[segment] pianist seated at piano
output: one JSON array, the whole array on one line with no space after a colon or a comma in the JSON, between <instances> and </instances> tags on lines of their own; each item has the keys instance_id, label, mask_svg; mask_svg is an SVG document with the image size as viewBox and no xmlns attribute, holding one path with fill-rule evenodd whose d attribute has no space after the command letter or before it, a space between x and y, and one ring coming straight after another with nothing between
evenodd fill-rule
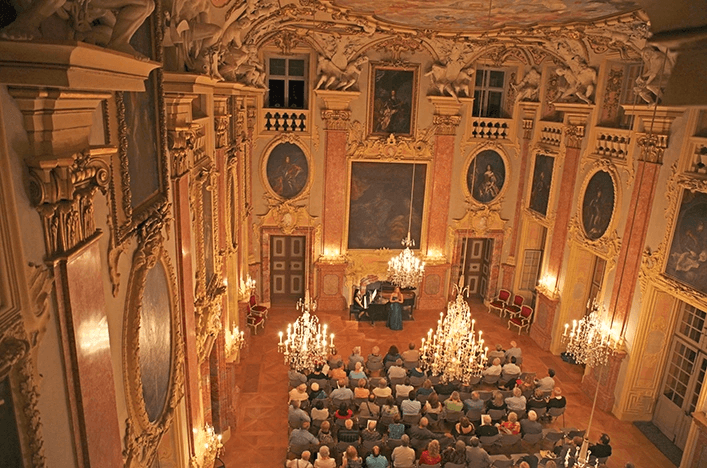
<instances>
[{"instance_id":1,"label":"pianist seated at piano","mask_svg":"<svg viewBox=\"0 0 707 468\"><path fill-rule=\"evenodd\" d=\"M352 308L357 314L357 317L359 321L366 317L371 320L371 325L374 326L374 321L372 316L370 313L369 308L371 301L375 299L376 289L369 293L365 283L362 283L355 291Z\"/></svg>"}]
</instances>

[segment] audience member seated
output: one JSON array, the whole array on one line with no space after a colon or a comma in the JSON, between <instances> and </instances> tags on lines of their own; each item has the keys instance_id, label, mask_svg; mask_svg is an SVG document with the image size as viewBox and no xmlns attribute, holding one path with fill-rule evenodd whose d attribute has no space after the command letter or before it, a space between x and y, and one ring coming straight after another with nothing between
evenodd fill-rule
<instances>
[{"instance_id":1,"label":"audience member seated","mask_svg":"<svg viewBox=\"0 0 707 468\"><path fill-rule=\"evenodd\" d=\"M383 363L386 369L393 365L396 361L400 361L402 364L402 357L399 352L396 346L392 345L389 349L383 360Z\"/></svg>"},{"instance_id":2,"label":"audience member seated","mask_svg":"<svg viewBox=\"0 0 707 468\"><path fill-rule=\"evenodd\" d=\"M296 400L292 400L288 409L288 423L291 428L298 428L302 427L302 423L311 421L310 417L305 411L300 408L300 401Z\"/></svg>"},{"instance_id":3,"label":"audience member seated","mask_svg":"<svg viewBox=\"0 0 707 468\"><path fill-rule=\"evenodd\" d=\"M353 446L349 446L346 450L342 458L342 468L362 468L363 465L363 461L361 457L359 457L357 449Z\"/></svg>"},{"instance_id":4,"label":"audience member seated","mask_svg":"<svg viewBox=\"0 0 707 468\"><path fill-rule=\"evenodd\" d=\"M444 401L445 410L455 412L462 411L464 408L464 403L461 401L459 391L453 391L448 399Z\"/></svg>"},{"instance_id":5,"label":"audience member seated","mask_svg":"<svg viewBox=\"0 0 707 468\"><path fill-rule=\"evenodd\" d=\"M550 393L554 389L555 383L554 377L555 373L554 369L549 368L548 371L548 375L540 379L536 379L536 388L538 388L542 391L546 393Z\"/></svg>"},{"instance_id":6,"label":"audience member seated","mask_svg":"<svg viewBox=\"0 0 707 468\"><path fill-rule=\"evenodd\" d=\"M544 394L542 390L536 388L533 393L533 397L528 400L526 406L526 411L528 411L540 408L546 408L548 401L544 396Z\"/></svg>"},{"instance_id":7,"label":"audience member seated","mask_svg":"<svg viewBox=\"0 0 707 468\"><path fill-rule=\"evenodd\" d=\"M361 354L361 350L360 346L353 347L352 353L348 359L348 370L351 371L355 368L355 364L358 362L364 365L364 359Z\"/></svg>"},{"instance_id":8,"label":"audience member seated","mask_svg":"<svg viewBox=\"0 0 707 468\"><path fill-rule=\"evenodd\" d=\"M410 446L410 437L405 434L401 438L402 444L394 449L391 455L391 459L394 468L413 468L416 462L415 451Z\"/></svg>"},{"instance_id":9,"label":"audience member seated","mask_svg":"<svg viewBox=\"0 0 707 468\"><path fill-rule=\"evenodd\" d=\"M579 436L575 436L569 443L565 443L561 448L559 455L559 459L561 463L565 464L565 466L574 466L575 462L576 462L575 457L577 453L578 455L580 449L583 442L583 438Z\"/></svg>"},{"instance_id":10,"label":"audience member seated","mask_svg":"<svg viewBox=\"0 0 707 468\"><path fill-rule=\"evenodd\" d=\"M314 407L310 411L310 415L313 420L324 421L329 418L329 410L324 401L322 400L318 400L314 403Z\"/></svg>"},{"instance_id":11,"label":"audience member seated","mask_svg":"<svg viewBox=\"0 0 707 468\"><path fill-rule=\"evenodd\" d=\"M499 359L499 363L503 361L505 361L505 352L502 345L498 343L495 347L495 349L487 353L488 362L492 362L496 359L498 358Z\"/></svg>"},{"instance_id":12,"label":"audience member seated","mask_svg":"<svg viewBox=\"0 0 707 468\"><path fill-rule=\"evenodd\" d=\"M445 449L442 454L442 462L444 466L448 463L462 465L466 465L467 463L466 452L467 448L465 443L461 440L457 440L455 444Z\"/></svg>"},{"instance_id":13,"label":"audience member seated","mask_svg":"<svg viewBox=\"0 0 707 468\"><path fill-rule=\"evenodd\" d=\"M377 387L372 390L372 392L376 397L381 398L386 398L392 395L392 391L390 387L387 386L387 382L383 377L379 382Z\"/></svg>"},{"instance_id":14,"label":"audience member seated","mask_svg":"<svg viewBox=\"0 0 707 468\"><path fill-rule=\"evenodd\" d=\"M561 390L558 386L553 389L553 395L547 402L546 408L562 408L566 407L566 398L561 394Z\"/></svg>"},{"instance_id":15,"label":"audience member seated","mask_svg":"<svg viewBox=\"0 0 707 468\"><path fill-rule=\"evenodd\" d=\"M598 443L596 444L590 445L589 450L592 457L599 458L606 458L612 455L612 449L610 443L610 438L606 433L602 433Z\"/></svg>"},{"instance_id":16,"label":"audience member seated","mask_svg":"<svg viewBox=\"0 0 707 468\"><path fill-rule=\"evenodd\" d=\"M311 468L314 466L310 462L311 453L307 449L301 453L300 458L286 461L286 468Z\"/></svg>"},{"instance_id":17,"label":"audience member seated","mask_svg":"<svg viewBox=\"0 0 707 468\"><path fill-rule=\"evenodd\" d=\"M329 373L330 378L339 381L339 380L347 378L347 374L344 368L343 362L340 362L333 366Z\"/></svg>"},{"instance_id":18,"label":"audience member seated","mask_svg":"<svg viewBox=\"0 0 707 468\"><path fill-rule=\"evenodd\" d=\"M329 421L323 421L317 436L320 445L326 445L332 447L335 443L333 435L331 431L331 426Z\"/></svg>"},{"instance_id":19,"label":"audience member seated","mask_svg":"<svg viewBox=\"0 0 707 468\"><path fill-rule=\"evenodd\" d=\"M435 390L438 395L451 395L452 392L456 390L456 389L455 385L451 382L447 382L445 383L441 382L433 386Z\"/></svg>"},{"instance_id":20,"label":"audience member seated","mask_svg":"<svg viewBox=\"0 0 707 468\"><path fill-rule=\"evenodd\" d=\"M502 371L501 363L501 359L500 358L496 358L492 361L492 365L490 366L482 372L482 375L487 376L487 375L492 376L496 376L496 375L500 376Z\"/></svg>"},{"instance_id":21,"label":"audience member seated","mask_svg":"<svg viewBox=\"0 0 707 468\"><path fill-rule=\"evenodd\" d=\"M523 434L535 434L542 433L542 424L537 421L537 413L533 410L529 410L527 416L527 418L520 421L522 435Z\"/></svg>"},{"instance_id":22,"label":"audience member seated","mask_svg":"<svg viewBox=\"0 0 707 468\"><path fill-rule=\"evenodd\" d=\"M319 445L319 440L313 435L309 432L310 424L308 421L303 421L299 429L293 429L291 433L289 438L289 442L290 446L305 446L310 444L315 445Z\"/></svg>"},{"instance_id":23,"label":"audience member seated","mask_svg":"<svg viewBox=\"0 0 707 468\"><path fill-rule=\"evenodd\" d=\"M498 428L492 424L491 416L485 414L481 416L481 425L476 428L476 435L480 437L488 437L495 436L499 434Z\"/></svg>"},{"instance_id":24,"label":"audience member seated","mask_svg":"<svg viewBox=\"0 0 707 468\"><path fill-rule=\"evenodd\" d=\"M348 418L345 422L344 428L339 430L337 434L337 438L339 442L344 442L349 443L356 444L360 443L360 434L358 430L354 428L353 420Z\"/></svg>"},{"instance_id":25,"label":"audience member seated","mask_svg":"<svg viewBox=\"0 0 707 468\"><path fill-rule=\"evenodd\" d=\"M310 402L314 402L317 400L327 399L327 395L325 391L321 388L317 382L312 382L310 389L309 398Z\"/></svg>"},{"instance_id":26,"label":"audience member seated","mask_svg":"<svg viewBox=\"0 0 707 468\"><path fill-rule=\"evenodd\" d=\"M348 376L350 380L357 379L367 379L367 375L365 373L363 368L363 364L360 362L356 362L354 365L354 369L349 372L349 376Z\"/></svg>"},{"instance_id":27,"label":"audience member seated","mask_svg":"<svg viewBox=\"0 0 707 468\"><path fill-rule=\"evenodd\" d=\"M387 375L389 379L401 379L407 377L407 371L401 364L403 363L399 360L389 367Z\"/></svg>"},{"instance_id":28,"label":"audience member seated","mask_svg":"<svg viewBox=\"0 0 707 468\"><path fill-rule=\"evenodd\" d=\"M381 417L387 417L392 418L399 414L399 409L396 404L395 400L392 396L388 396L385 402L381 408Z\"/></svg>"},{"instance_id":29,"label":"audience member seated","mask_svg":"<svg viewBox=\"0 0 707 468\"><path fill-rule=\"evenodd\" d=\"M357 386L354 390L354 397L358 399L359 398L366 398L370 395L370 391L367 387L367 381L364 379L360 379Z\"/></svg>"},{"instance_id":30,"label":"audience member seated","mask_svg":"<svg viewBox=\"0 0 707 468\"><path fill-rule=\"evenodd\" d=\"M388 468L389 464L388 459L383 455L381 453L380 447L377 445L373 447L372 451L365 460L367 468Z\"/></svg>"},{"instance_id":31,"label":"audience member seated","mask_svg":"<svg viewBox=\"0 0 707 468\"><path fill-rule=\"evenodd\" d=\"M335 413L334 412L334 417L339 420L348 420L352 418L353 418L353 412L346 403L340 403L339 407Z\"/></svg>"},{"instance_id":32,"label":"audience member seated","mask_svg":"<svg viewBox=\"0 0 707 468\"><path fill-rule=\"evenodd\" d=\"M423 395L427 396L433 393L434 391L431 380L427 379L423 382L423 383L421 387L417 390L418 395Z\"/></svg>"},{"instance_id":33,"label":"audience member seated","mask_svg":"<svg viewBox=\"0 0 707 468\"><path fill-rule=\"evenodd\" d=\"M328 379L327 375L326 375L322 372L323 366L322 364L317 364L312 372L308 376L307 374L307 379L308 381L313 380L326 380Z\"/></svg>"},{"instance_id":34,"label":"audience member seated","mask_svg":"<svg viewBox=\"0 0 707 468\"><path fill-rule=\"evenodd\" d=\"M366 369L370 372L375 372L380 371L383 367L383 358L380 354L380 350L378 346L374 346L372 349L371 354L368 355L366 362Z\"/></svg>"},{"instance_id":35,"label":"audience member seated","mask_svg":"<svg viewBox=\"0 0 707 468\"><path fill-rule=\"evenodd\" d=\"M406 428L404 424L400 422L400 415L395 415L393 423L389 424L387 430L389 439L397 440L401 440L405 432Z\"/></svg>"},{"instance_id":36,"label":"audience member seated","mask_svg":"<svg viewBox=\"0 0 707 468\"><path fill-rule=\"evenodd\" d=\"M419 462L419 466L430 465L435 465L441 462L440 445L437 440L433 440L428 443L427 449L423 451L420 457Z\"/></svg>"},{"instance_id":37,"label":"audience member seated","mask_svg":"<svg viewBox=\"0 0 707 468\"><path fill-rule=\"evenodd\" d=\"M415 349L416 347L415 343L410 342L408 346L408 350L404 351L401 355L404 363L408 363L409 364L418 362L420 356L419 351Z\"/></svg>"},{"instance_id":38,"label":"audience member seated","mask_svg":"<svg viewBox=\"0 0 707 468\"><path fill-rule=\"evenodd\" d=\"M510 342L510 347L509 349L505 351L505 360L506 362L510 362L512 357L515 357L517 361L517 359L522 357L522 353L520 348L516 346L518 345L517 344L514 340Z\"/></svg>"},{"instance_id":39,"label":"audience member seated","mask_svg":"<svg viewBox=\"0 0 707 468\"><path fill-rule=\"evenodd\" d=\"M294 369L290 369L288 372L288 378L291 386L296 387L300 384L307 382L307 377L302 373Z\"/></svg>"},{"instance_id":40,"label":"audience member seated","mask_svg":"<svg viewBox=\"0 0 707 468\"><path fill-rule=\"evenodd\" d=\"M472 410L478 410L480 411L484 409L485 404L484 400L480 398L478 391L472 391L470 399L464 400L465 408L467 411Z\"/></svg>"},{"instance_id":41,"label":"audience member seated","mask_svg":"<svg viewBox=\"0 0 707 468\"><path fill-rule=\"evenodd\" d=\"M509 412L507 420L500 423L499 428L499 432L501 433L515 435L521 433L521 426L518 420L516 412Z\"/></svg>"},{"instance_id":42,"label":"audience member seated","mask_svg":"<svg viewBox=\"0 0 707 468\"><path fill-rule=\"evenodd\" d=\"M395 390L395 394L396 398L401 397L407 397L414 388L410 383L410 378L406 377L403 383L396 385Z\"/></svg>"},{"instance_id":43,"label":"audience member seated","mask_svg":"<svg viewBox=\"0 0 707 468\"><path fill-rule=\"evenodd\" d=\"M505 402L509 411L513 411L517 412L526 410L526 406L527 404L525 396L523 396L520 388L514 388L512 396L505 399Z\"/></svg>"},{"instance_id":44,"label":"audience member seated","mask_svg":"<svg viewBox=\"0 0 707 468\"><path fill-rule=\"evenodd\" d=\"M466 448L466 462L469 467L480 468L489 468L491 465L491 460L489 454L480 445L479 437L473 437L470 442L469 447ZM493 426L487 426L490 427L496 428ZM498 434L497 429L495 434Z\"/></svg>"},{"instance_id":45,"label":"audience member seated","mask_svg":"<svg viewBox=\"0 0 707 468\"><path fill-rule=\"evenodd\" d=\"M368 441L376 441L382 438L381 434L377 431L376 427L378 422L374 420L369 420L366 428L361 433L361 438L363 442Z\"/></svg>"},{"instance_id":46,"label":"audience member seated","mask_svg":"<svg viewBox=\"0 0 707 468\"><path fill-rule=\"evenodd\" d=\"M429 441L436 438L436 436L433 432L428 429L429 421L426 417L422 417L419 422L417 426L412 426L408 431L409 436L410 434L411 439L414 439L425 442L425 444Z\"/></svg>"},{"instance_id":47,"label":"audience member seated","mask_svg":"<svg viewBox=\"0 0 707 468\"><path fill-rule=\"evenodd\" d=\"M307 392L307 387L306 383L300 383L297 387L290 390L289 395L289 401L297 401L301 402L309 399L309 395Z\"/></svg>"},{"instance_id":48,"label":"audience member seated","mask_svg":"<svg viewBox=\"0 0 707 468\"><path fill-rule=\"evenodd\" d=\"M380 408L375 402L375 395L370 394L367 401L363 402L359 407L359 417L363 418L372 419L378 419L380 415Z\"/></svg>"},{"instance_id":49,"label":"audience member seated","mask_svg":"<svg viewBox=\"0 0 707 468\"><path fill-rule=\"evenodd\" d=\"M352 390L346 386L346 379L340 379L337 384L337 388L333 390L330 394L330 398L332 401L341 400L352 400L354 397Z\"/></svg>"},{"instance_id":50,"label":"audience member seated","mask_svg":"<svg viewBox=\"0 0 707 468\"><path fill-rule=\"evenodd\" d=\"M408 398L402 401L400 407L403 416L408 415L416 415L421 413L422 407L421 402L416 400L417 393L413 390L408 393Z\"/></svg>"},{"instance_id":51,"label":"audience member seated","mask_svg":"<svg viewBox=\"0 0 707 468\"><path fill-rule=\"evenodd\" d=\"M328 446L324 445L319 448L318 456L314 464L314 468L336 468L336 460L330 457L330 450Z\"/></svg>"},{"instance_id":52,"label":"audience member seated","mask_svg":"<svg viewBox=\"0 0 707 468\"><path fill-rule=\"evenodd\" d=\"M336 368L339 364L343 365L343 360L335 348L330 352L330 353L328 357L328 364L331 369Z\"/></svg>"},{"instance_id":53,"label":"audience member seated","mask_svg":"<svg viewBox=\"0 0 707 468\"><path fill-rule=\"evenodd\" d=\"M538 459L535 455L527 454L523 456L518 460L518 468L538 468Z\"/></svg>"},{"instance_id":54,"label":"audience member seated","mask_svg":"<svg viewBox=\"0 0 707 468\"><path fill-rule=\"evenodd\" d=\"M412 377L419 378L419 379L426 378L426 375L422 368L418 366L414 367L409 370L409 375L412 379Z\"/></svg>"},{"instance_id":55,"label":"audience member seated","mask_svg":"<svg viewBox=\"0 0 707 468\"><path fill-rule=\"evenodd\" d=\"M454 425L451 431L452 435L457 438L462 437L469 438L474 435L475 428L468 418L462 417L459 422Z\"/></svg>"},{"instance_id":56,"label":"audience member seated","mask_svg":"<svg viewBox=\"0 0 707 468\"><path fill-rule=\"evenodd\" d=\"M506 410L507 406L502 393L499 391L494 391L492 398L487 401L486 406L487 411L490 410Z\"/></svg>"},{"instance_id":57,"label":"audience member seated","mask_svg":"<svg viewBox=\"0 0 707 468\"><path fill-rule=\"evenodd\" d=\"M425 414L434 414L439 415L445 407L440 403L439 399L438 394L433 392L428 398L425 405Z\"/></svg>"},{"instance_id":58,"label":"audience member seated","mask_svg":"<svg viewBox=\"0 0 707 468\"><path fill-rule=\"evenodd\" d=\"M511 357L509 362L502 366L501 380L507 380L508 376L519 376L521 372L520 367L516 363L516 357Z\"/></svg>"}]
</instances>

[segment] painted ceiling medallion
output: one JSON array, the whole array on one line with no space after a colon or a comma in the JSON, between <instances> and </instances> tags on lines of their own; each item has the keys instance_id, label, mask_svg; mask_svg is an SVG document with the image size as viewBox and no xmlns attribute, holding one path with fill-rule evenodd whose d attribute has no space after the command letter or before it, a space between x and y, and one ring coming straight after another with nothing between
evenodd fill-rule
<instances>
[{"instance_id":1,"label":"painted ceiling medallion","mask_svg":"<svg viewBox=\"0 0 707 468\"><path fill-rule=\"evenodd\" d=\"M611 15L630 12L640 8L637 2L628 0L581 1L565 0L493 0L489 9L489 1L485 0L462 1L458 0L437 0L433 2L426 0L408 0L404 2L393 0L332 0L332 4L359 14L372 15L380 21L407 26L423 30L462 30L466 32L481 31L505 27L530 27L537 24L552 25L561 25L571 22L596 20Z\"/></svg>"}]
</instances>

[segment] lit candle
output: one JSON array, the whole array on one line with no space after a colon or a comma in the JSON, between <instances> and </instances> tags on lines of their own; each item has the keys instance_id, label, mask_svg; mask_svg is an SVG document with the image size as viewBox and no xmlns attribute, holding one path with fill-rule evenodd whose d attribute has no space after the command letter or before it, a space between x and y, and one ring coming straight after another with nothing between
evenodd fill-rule
<instances>
[{"instance_id":1,"label":"lit candle","mask_svg":"<svg viewBox=\"0 0 707 468\"><path fill-rule=\"evenodd\" d=\"M564 332L563 336L567 337L568 327L569 329L569 325L567 322L564 326Z\"/></svg>"},{"instance_id":2,"label":"lit candle","mask_svg":"<svg viewBox=\"0 0 707 468\"><path fill-rule=\"evenodd\" d=\"M282 344L283 332L281 331L278 333L279 337L279 344Z\"/></svg>"},{"instance_id":3,"label":"lit candle","mask_svg":"<svg viewBox=\"0 0 707 468\"><path fill-rule=\"evenodd\" d=\"M330 346L333 347L334 345L334 336L336 335L332 334L330 336Z\"/></svg>"}]
</instances>

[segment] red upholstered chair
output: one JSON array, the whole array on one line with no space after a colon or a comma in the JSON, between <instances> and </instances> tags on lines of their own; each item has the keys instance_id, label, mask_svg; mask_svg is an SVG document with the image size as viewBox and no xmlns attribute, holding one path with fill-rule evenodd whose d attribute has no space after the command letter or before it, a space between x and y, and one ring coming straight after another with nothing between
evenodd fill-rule
<instances>
[{"instance_id":1,"label":"red upholstered chair","mask_svg":"<svg viewBox=\"0 0 707 468\"><path fill-rule=\"evenodd\" d=\"M523 296L516 294L511 304L507 304L504 308L504 317L506 313L511 317L518 315L520 311L523 304L524 300Z\"/></svg>"},{"instance_id":2,"label":"red upholstered chair","mask_svg":"<svg viewBox=\"0 0 707 468\"><path fill-rule=\"evenodd\" d=\"M251 295L248 305L249 309L248 314L251 315L260 316L267 319L268 312L268 308L261 304L257 304L257 300L255 294Z\"/></svg>"},{"instance_id":3,"label":"red upholstered chair","mask_svg":"<svg viewBox=\"0 0 707 468\"><path fill-rule=\"evenodd\" d=\"M503 289L501 289L498 294L497 298L490 302L489 307L489 314L493 310L499 310L499 317L503 313L504 309L508 303L511 295L510 291Z\"/></svg>"},{"instance_id":4,"label":"red upholstered chair","mask_svg":"<svg viewBox=\"0 0 707 468\"><path fill-rule=\"evenodd\" d=\"M524 328L528 330L531 323L534 310L530 307L526 305L522 305L520 309L520 313L516 316L512 317L508 320L508 330L513 325L518 327L518 333L520 334L522 329Z\"/></svg>"},{"instance_id":5,"label":"red upholstered chair","mask_svg":"<svg viewBox=\"0 0 707 468\"><path fill-rule=\"evenodd\" d=\"M257 335L257 328L264 329L265 321L265 317L261 316L254 315L249 313L246 318L247 326L250 327L253 335Z\"/></svg>"}]
</instances>

